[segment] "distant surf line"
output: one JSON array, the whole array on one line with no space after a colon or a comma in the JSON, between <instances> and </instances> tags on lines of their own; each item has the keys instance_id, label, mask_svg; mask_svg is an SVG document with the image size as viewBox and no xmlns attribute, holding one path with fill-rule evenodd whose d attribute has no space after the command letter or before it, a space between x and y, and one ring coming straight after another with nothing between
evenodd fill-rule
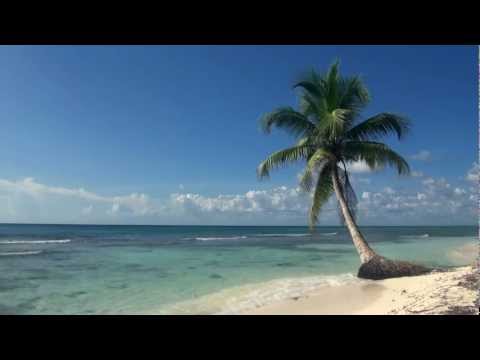
<instances>
[{"instance_id":1,"label":"distant surf line","mask_svg":"<svg viewBox=\"0 0 480 360\"><path fill-rule=\"evenodd\" d=\"M68 239L59 239L57 240L4 240L0 241L0 244L41 244L60 243L68 243L72 240Z\"/></svg>"}]
</instances>

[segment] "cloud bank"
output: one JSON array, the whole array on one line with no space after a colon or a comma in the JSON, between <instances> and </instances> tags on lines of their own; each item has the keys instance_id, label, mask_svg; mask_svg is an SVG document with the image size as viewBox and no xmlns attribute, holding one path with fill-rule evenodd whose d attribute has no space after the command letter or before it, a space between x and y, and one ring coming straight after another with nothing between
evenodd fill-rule
<instances>
[{"instance_id":1,"label":"cloud bank","mask_svg":"<svg viewBox=\"0 0 480 360\"><path fill-rule=\"evenodd\" d=\"M71 188L51 186L38 182L31 177L14 181L0 178L0 222L95 223L205 224L232 224L305 225L312 195L304 193L297 187L282 186L264 190L250 190L244 193L207 196L201 194L181 192L173 193L165 199L152 199L144 193L136 193L112 196L101 195L81 188ZM467 224L477 223L478 182L480 171L478 163L474 163L460 182L454 185L443 178L433 178L421 173L416 174L408 180L412 182L408 189L390 186L379 189L377 185L368 178L352 178L359 202L359 222L364 225ZM320 224L338 224L336 201L334 196L321 212Z\"/></svg>"}]
</instances>

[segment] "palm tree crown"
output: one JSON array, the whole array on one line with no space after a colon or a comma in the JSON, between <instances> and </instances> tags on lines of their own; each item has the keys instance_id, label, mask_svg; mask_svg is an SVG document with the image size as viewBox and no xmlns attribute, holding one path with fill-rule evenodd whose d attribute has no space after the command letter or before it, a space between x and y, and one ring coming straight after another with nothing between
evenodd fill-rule
<instances>
[{"instance_id":1,"label":"palm tree crown","mask_svg":"<svg viewBox=\"0 0 480 360\"><path fill-rule=\"evenodd\" d=\"M283 129L296 137L297 141L294 146L273 153L260 164L257 171L260 178L268 177L271 170L298 161L306 161L306 165L300 179L300 187L307 192L313 190L313 197L309 215L309 221L311 228L317 223L320 210L334 192L336 178L339 190L343 196L349 212L354 219L357 200L350 183L346 164L356 161L364 161L372 170L390 166L396 169L400 175L409 173L409 166L403 158L385 144L377 141L382 137L393 133L401 140L409 130L409 121L404 117L391 113L381 113L360 122L361 112L371 100L368 91L359 76L343 77L339 75L339 64L337 60L324 75L313 71L295 84L294 88L300 89L300 102L298 111L290 107L281 107L261 117L262 129L268 134L274 127ZM345 215L340 212L342 222Z\"/></svg>"}]
</instances>

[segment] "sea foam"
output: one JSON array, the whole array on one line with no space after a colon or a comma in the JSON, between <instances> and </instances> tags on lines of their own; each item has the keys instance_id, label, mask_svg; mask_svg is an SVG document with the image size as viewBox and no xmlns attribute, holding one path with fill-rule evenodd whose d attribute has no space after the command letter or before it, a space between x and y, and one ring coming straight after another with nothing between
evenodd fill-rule
<instances>
[{"instance_id":1,"label":"sea foam","mask_svg":"<svg viewBox=\"0 0 480 360\"><path fill-rule=\"evenodd\" d=\"M426 234L416 235L405 235L399 237L401 238L429 238L430 235L427 232Z\"/></svg>"},{"instance_id":2,"label":"sea foam","mask_svg":"<svg viewBox=\"0 0 480 360\"><path fill-rule=\"evenodd\" d=\"M198 237L194 238L195 240L202 241L207 241L224 240L236 240L245 239L248 237L246 236L233 236L231 237Z\"/></svg>"},{"instance_id":3,"label":"sea foam","mask_svg":"<svg viewBox=\"0 0 480 360\"><path fill-rule=\"evenodd\" d=\"M34 255L42 253L42 251L26 251L22 252L0 252L0 256L21 256L30 255Z\"/></svg>"},{"instance_id":4,"label":"sea foam","mask_svg":"<svg viewBox=\"0 0 480 360\"><path fill-rule=\"evenodd\" d=\"M0 244L41 244L60 243L68 243L72 240L68 239L59 239L57 240L2 240L1 239Z\"/></svg>"},{"instance_id":5,"label":"sea foam","mask_svg":"<svg viewBox=\"0 0 480 360\"><path fill-rule=\"evenodd\" d=\"M161 309L158 313L163 314L239 314L256 308L296 297L302 297L311 292L325 287L336 286L367 281L359 279L352 273L346 273L338 275L324 275L309 277L277 279L261 283L244 285L228 288L209 295L202 296L194 300L180 302Z\"/></svg>"},{"instance_id":6,"label":"sea foam","mask_svg":"<svg viewBox=\"0 0 480 360\"><path fill-rule=\"evenodd\" d=\"M296 233L298 234L292 233L294 234L255 234L251 236L260 237L300 237L309 236L312 234L306 233Z\"/></svg>"}]
</instances>

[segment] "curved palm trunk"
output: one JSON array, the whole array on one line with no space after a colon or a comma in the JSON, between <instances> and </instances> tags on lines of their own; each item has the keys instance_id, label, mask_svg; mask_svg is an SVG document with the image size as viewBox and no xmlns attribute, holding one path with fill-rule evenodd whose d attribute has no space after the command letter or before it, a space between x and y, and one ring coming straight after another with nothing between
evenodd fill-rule
<instances>
[{"instance_id":1,"label":"curved palm trunk","mask_svg":"<svg viewBox=\"0 0 480 360\"><path fill-rule=\"evenodd\" d=\"M427 273L432 270L423 266L403 261L393 261L378 255L373 251L365 240L354 220L347 205L340 182L337 170L335 166L332 176L332 180L335 192L339 202L341 210L345 219L345 223L349 231L356 249L360 255L361 265L358 272L358 277L368 279L377 280L394 277L411 276Z\"/></svg>"},{"instance_id":2,"label":"curved palm trunk","mask_svg":"<svg viewBox=\"0 0 480 360\"><path fill-rule=\"evenodd\" d=\"M340 207L344 217L346 225L352 238L354 245L356 249L359 254L360 258L362 264L366 263L378 255L372 250L364 238L354 220L347 205L340 183L337 169L335 167L332 174L332 180L335 192L340 205Z\"/></svg>"}]
</instances>

